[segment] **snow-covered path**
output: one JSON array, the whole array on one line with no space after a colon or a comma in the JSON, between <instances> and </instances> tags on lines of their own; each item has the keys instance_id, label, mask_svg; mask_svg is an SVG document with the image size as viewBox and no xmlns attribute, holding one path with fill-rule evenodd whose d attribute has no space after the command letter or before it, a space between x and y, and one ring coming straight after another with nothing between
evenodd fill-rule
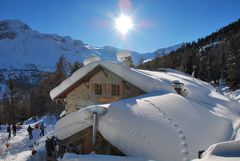
<instances>
[{"instance_id":1,"label":"snow-covered path","mask_svg":"<svg viewBox=\"0 0 240 161\"><path fill-rule=\"evenodd\" d=\"M2 129L0 131L0 161L42 161L45 157L45 141L47 137L51 137L53 134L53 128L55 124L56 121L54 117L47 117L47 116L40 119L36 122L34 122L31 120L26 121L24 125L22 125L22 128L17 130L17 134L16 136L12 136L9 141L10 145L7 149L6 144L6 140L8 136L8 134L6 131L6 127L2 125ZM38 129L34 129L33 132L33 139L29 140L29 138L27 130L28 125L35 126L33 125L40 122L43 122L45 125L45 136L41 137L39 136L40 132L40 130ZM34 147L37 151L37 152L33 157L31 153L30 145L34 145Z\"/></svg>"}]
</instances>

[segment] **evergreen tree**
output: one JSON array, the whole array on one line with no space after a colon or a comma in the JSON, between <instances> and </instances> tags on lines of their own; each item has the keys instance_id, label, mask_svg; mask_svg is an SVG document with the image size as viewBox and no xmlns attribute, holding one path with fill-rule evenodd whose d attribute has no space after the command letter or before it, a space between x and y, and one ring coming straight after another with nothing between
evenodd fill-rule
<instances>
[{"instance_id":1,"label":"evergreen tree","mask_svg":"<svg viewBox=\"0 0 240 161\"><path fill-rule=\"evenodd\" d=\"M78 61L77 61L72 64L71 65L70 69L71 68L70 74L71 73L72 74L73 73L80 68L83 67L83 64Z\"/></svg>"},{"instance_id":2,"label":"evergreen tree","mask_svg":"<svg viewBox=\"0 0 240 161\"><path fill-rule=\"evenodd\" d=\"M228 78L227 79L229 83L231 88L236 89L240 87L240 55L240 49L239 45L240 43L240 39L236 40L231 42L229 46L229 53L227 63Z\"/></svg>"}]
</instances>

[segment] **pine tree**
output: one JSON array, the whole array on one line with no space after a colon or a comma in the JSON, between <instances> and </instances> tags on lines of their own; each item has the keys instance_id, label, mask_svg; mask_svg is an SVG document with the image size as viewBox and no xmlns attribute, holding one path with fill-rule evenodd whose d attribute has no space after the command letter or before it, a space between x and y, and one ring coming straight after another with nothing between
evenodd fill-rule
<instances>
[{"instance_id":1,"label":"pine tree","mask_svg":"<svg viewBox=\"0 0 240 161\"><path fill-rule=\"evenodd\" d=\"M240 50L239 43L240 45L240 37L238 40L232 41L231 42L229 46L229 53L227 63L228 79L227 79L229 83L231 88L234 89L235 89L239 88L240 82Z\"/></svg>"},{"instance_id":2,"label":"pine tree","mask_svg":"<svg viewBox=\"0 0 240 161\"><path fill-rule=\"evenodd\" d=\"M70 69L71 68L70 74L71 73L72 74L73 73L80 68L83 67L83 64L78 61L77 61L72 64L71 65Z\"/></svg>"}]
</instances>

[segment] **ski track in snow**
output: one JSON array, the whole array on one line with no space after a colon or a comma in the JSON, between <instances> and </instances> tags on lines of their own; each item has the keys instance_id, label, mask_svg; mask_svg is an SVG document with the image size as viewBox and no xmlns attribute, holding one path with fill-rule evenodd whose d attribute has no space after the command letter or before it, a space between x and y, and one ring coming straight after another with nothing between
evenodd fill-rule
<instances>
[{"instance_id":1,"label":"ski track in snow","mask_svg":"<svg viewBox=\"0 0 240 161\"><path fill-rule=\"evenodd\" d=\"M181 141L180 140L180 145L182 148L180 153L184 156L183 157L182 161L189 161L188 156L189 152L187 148L188 148L188 143L187 145L186 137L183 132L178 125L179 124L177 124L161 109L153 103L148 100L144 99L140 99L143 101L145 101L145 102L150 104L161 113L161 114L170 124L176 131L177 132L179 137Z\"/></svg>"}]
</instances>

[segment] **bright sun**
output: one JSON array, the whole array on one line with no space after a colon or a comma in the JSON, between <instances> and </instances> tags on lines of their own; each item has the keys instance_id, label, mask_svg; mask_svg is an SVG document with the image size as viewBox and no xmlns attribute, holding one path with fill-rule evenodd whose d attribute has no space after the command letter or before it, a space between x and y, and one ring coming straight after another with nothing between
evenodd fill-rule
<instances>
[{"instance_id":1,"label":"bright sun","mask_svg":"<svg viewBox=\"0 0 240 161\"><path fill-rule=\"evenodd\" d=\"M123 34L125 34L130 30L133 28L133 24L131 18L128 16L122 15L115 20L115 25L118 30Z\"/></svg>"}]
</instances>

